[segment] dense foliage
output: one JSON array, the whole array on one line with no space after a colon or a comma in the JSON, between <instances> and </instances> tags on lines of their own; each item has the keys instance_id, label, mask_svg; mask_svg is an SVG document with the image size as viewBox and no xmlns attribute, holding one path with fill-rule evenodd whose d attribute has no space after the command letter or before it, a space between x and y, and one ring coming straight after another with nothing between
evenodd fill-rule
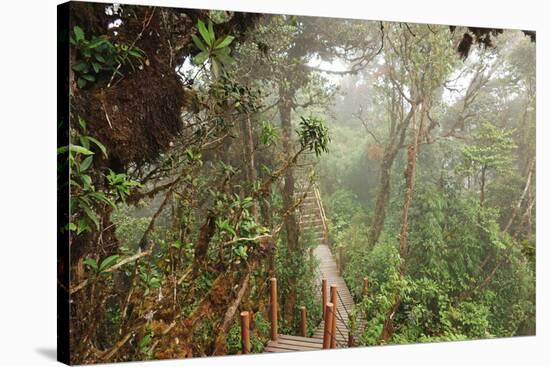
<instances>
[{"instance_id":1,"label":"dense foliage","mask_svg":"<svg viewBox=\"0 0 550 367\"><path fill-rule=\"evenodd\" d=\"M241 353L239 311L251 311L251 352L261 352L269 337L269 277L278 278L281 333L299 334L300 306L308 309L307 334L313 336L321 318L318 259L313 255L319 238L302 228L299 211L307 186L320 185L325 206L332 249L343 248L343 275L357 303L355 313L368 318L357 344L370 345L534 334L535 328L535 112L534 45L520 32L506 32L495 38L493 47L474 47L465 61L456 50L461 37L447 27L318 18L118 5L74 3L71 21L71 114L70 145L58 148L70 173L70 221L61 230L70 231L70 258L71 362L82 363L169 358ZM363 295L363 278L369 277L369 294Z\"/></svg>"}]
</instances>

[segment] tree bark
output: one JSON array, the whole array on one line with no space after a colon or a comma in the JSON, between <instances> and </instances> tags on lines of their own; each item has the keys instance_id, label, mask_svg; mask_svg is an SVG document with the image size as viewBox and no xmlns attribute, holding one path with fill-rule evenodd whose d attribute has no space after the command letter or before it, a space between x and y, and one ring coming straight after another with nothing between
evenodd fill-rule
<instances>
[{"instance_id":1,"label":"tree bark","mask_svg":"<svg viewBox=\"0 0 550 367\"><path fill-rule=\"evenodd\" d=\"M294 154L294 149L291 138L292 130L291 116L292 106L292 92L283 86L279 86L279 112L282 130L282 148L289 160ZM284 225L286 233L287 246L291 256L301 256L301 254L297 253L298 249L299 231L295 211L291 211L284 219ZM291 208L294 203L294 192L295 184L293 167L289 166L284 175L284 185L282 194L283 204L283 208ZM296 301L296 294L297 280L292 277L288 278L288 291L284 299L283 312L283 316L287 321L291 321Z\"/></svg>"},{"instance_id":2,"label":"tree bark","mask_svg":"<svg viewBox=\"0 0 550 367\"><path fill-rule=\"evenodd\" d=\"M403 202L403 206L401 218L401 225L399 239L399 254L400 258L399 273L400 278L403 278L405 274L405 266L408 249L407 245L408 233L408 216L413 196L415 181L417 159L420 141L422 135L423 123L423 114L422 112L419 127L416 126L415 118L412 119L411 140L407 153L407 165L404 174L406 182L406 187ZM393 322L394 316L402 301L398 293L394 302L388 311L386 319L384 322L383 329L381 333L380 340L385 342L392 336L394 331Z\"/></svg>"},{"instance_id":3,"label":"tree bark","mask_svg":"<svg viewBox=\"0 0 550 367\"><path fill-rule=\"evenodd\" d=\"M382 231L386 215L386 211L390 196L391 186L391 170L396 157L405 139L407 129L414 114L416 109L416 105L412 105L407 115L397 126L385 148L383 161L381 165L380 188L377 195L375 210L373 220L369 231L368 242L368 247L371 248L377 243Z\"/></svg>"},{"instance_id":4,"label":"tree bark","mask_svg":"<svg viewBox=\"0 0 550 367\"><path fill-rule=\"evenodd\" d=\"M523 191L517 203L514 207L512 213L508 222L504 229L504 232L508 232L520 209L522 204L529 189L531 183L531 179L534 168L535 159L533 158L528 166L528 172L526 180Z\"/></svg>"},{"instance_id":5,"label":"tree bark","mask_svg":"<svg viewBox=\"0 0 550 367\"><path fill-rule=\"evenodd\" d=\"M217 335L214 344L214 348L213 355L221 355L226 353L226 336L229 329L232 323L239 306L248 288L250 282L251 270L249 269L241 282L237 295L225 313L222 324L217 331Z\"/></svg>"},{"instance_id":6,"label":"tree bark","mask_svg":"<svg viewBox=\"0 0 550 367\"><path fill-rule=\"evenodd\" d=\"M481 175L480 194L480 206L483 207L485 199L485 193L486 175L487 167L485 166L482 167Z\"/></svg>"}]
</instances>

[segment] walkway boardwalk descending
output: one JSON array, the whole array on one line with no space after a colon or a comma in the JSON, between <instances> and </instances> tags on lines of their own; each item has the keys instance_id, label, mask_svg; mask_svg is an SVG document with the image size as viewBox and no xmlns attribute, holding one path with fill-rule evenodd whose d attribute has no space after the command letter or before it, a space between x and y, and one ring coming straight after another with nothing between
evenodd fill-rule
<instances>
[{"instance_id":1,"label":"walkway boardwalk descending","mask_svg":"<svg viewBox=\"0 0 550 367\"><path fill-rule=\"evenodd\" d=\"M352 296L343 278L339 273L337 264L327 244L326 224L320 196L316 188L308 187L306 198L300 208L300 223L302 231L312 231L316 234L319 244L314 250L314 255L319 261L319 270L317 274L317 280L319 292L319 307L323 307L321 300L322 279L327 279L327 286L336 285L338 294L336 312L336 348L343 348L348 346L349 324L349 315L354 304ZM276 341L270 340L264 350L266 352L283 352L316 350L323 349L324 322L322 319L313 336L309 338L286 335L279 335Z\"/></svg>"},{"instance_id":2,"label":"walkway boardwalk descending","mask_svg":"<svg viewBox=\"0 0 550 367\"><path fill-rule=\"evenodd\" d=\"M319 268L320 272L319 277L319 285L323 278L327 279L329 288L332 284L337 286L338 294L336 311L337 319L336 340L338 348L347 347L349 327L348 325L349 315L354 304L352 296L343 278L339 273L337 264L327 244L321 243L314 251L315 256L320 260ZM313 337L323 339L323 323L322 321Z\"/></svg>"},{"instance_id":3,"label":"walkway boardwalk descending","mask_svg":"<svg viewBox=\"0 0 550 367\"><path fill-rule=\"evenodd\" d=\"M314 250L314 254L320 262L318 277L319 289L321 289L321 283L323 278L328 280L328 285L336 285L339 293L337 304L336 347L343 348L348 346L348 324L349 314L354 304L351 294L345 283L344 279L339 275L337 265L328 246L323 243ZM322 320L312 338L286 335L279 334L277 341L270 340L264 350L264 352L280 352L303 351L322 349L323 343L324 322ZM320 302L319 307L322 307Z\"/></svg>"}]
</instances>

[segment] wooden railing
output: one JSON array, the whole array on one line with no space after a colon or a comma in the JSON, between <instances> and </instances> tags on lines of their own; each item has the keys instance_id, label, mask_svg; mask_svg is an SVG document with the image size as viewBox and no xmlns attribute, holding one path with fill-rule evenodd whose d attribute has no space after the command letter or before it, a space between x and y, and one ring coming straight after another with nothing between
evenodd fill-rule
<instances>
[{"instance_id":1,"label":"wooden railing","mask_svg":"<svg viewBox=\"0 0 550 367\"><path fill-rule=\"evenodd\" d=\"M328 229L326 216L322 202L319 190L316 184L313 187L316 201L321 215L321 217L323 229L324 238L328 245Z\"/></svg>"}]
</instances>

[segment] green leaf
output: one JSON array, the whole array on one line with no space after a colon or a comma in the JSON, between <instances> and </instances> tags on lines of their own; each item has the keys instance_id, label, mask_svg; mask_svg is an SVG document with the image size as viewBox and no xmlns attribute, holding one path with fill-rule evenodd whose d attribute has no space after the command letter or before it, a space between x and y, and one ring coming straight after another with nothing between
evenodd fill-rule
<instances>
[{"instance_id":1,"label":"green leaf","mask_svg":"<svg viewBox=\"0 0 550 367\"><path fill-rule=\"evenodd\" d=\"M79 137L80 143L80 145L86 149L90 150L90 142L87 136L83 135Z\"/></svg>"},{"instance_id":2,"label":"green leaf","mask_svg":"<svg viewBox=\"0 0 550 367\"><path fill-rule=\"evenodd\" d=\"M194 43L201 51L203 51L207 52L207 48L204 44L200 39L200 38L195 35L193 35L191 36Z\"/></svg>"},{"instance_id":3,"label":"green leaf","mask_svg":"<svg viewBox=\"0 0 550 367\"><path fill-rule=\"evenodd\" d=\"M101 38L95 38L87 44L87 47L90 49L92 49L97 47L109 41L105 40L107 39Z\"/></svg>"},{"instance_id":4,"label":"green leaf","mask_svg":"<svg viewBox=\"0 0 550 367\"><path fill-rule=\"evenodd\" d=\"M97 53L93 56L95 56L96 60L102 63L105 63L106 61L104 57L100 54Z\"/></svg>"},{"instance_id":5,"label":"green leaf","mask_svg":"<svg viewBox=\"0 0 550 367\"><path fill-rule=\"evenodd\" d=\"M216 59L212 59L212 71L215 77L215 78L219 78L219 77L221 74L221 66L220 62Z\"/></svg>"},{"instance_id":6,"label":"green leaf","mask_svg":"<svg viewBox=\"0 0 550 367\"><path fill-rule=\"evenodd\" d=\"M235 38L235 37L227 35L224 38L217 41L215 47L213 48L217 49L221 49L230 45Z\"/></svg>"},{"instance_id":7,"label":"green leaf","mask_svg":"<svg viewBox=\"0 0 550 367\"><path fill-rule=\"evenodd\" d=\"M85 39L84 31L79 27L78 26L74 26L73 30L75 35L75 38L77 42Z\"/></svg>"},{"instance_id":8,"label":"green leaf","mask_svg":"<svg viewBox=\"0 0 550 367\"><path fill-rule=\"evenodd\" d=\"M90 166L93 160L93 156L89 156L83 160L79 167L80 172L85 172Z\"/></svg>"},{"instance_id":9,"label":"green leaf","mask_svg":"<svg viewBox=\"0 0 550 367\"><path fill-rule=\"evenodd\" d=\"M106 148L103 144L96 139L90 136L87 136L87 138L97 146L101 151L105 158L109 157L108 156Z\"/></svg>"},{"instance_id":10,"label":"green leaf","mask_svg":"<svg viewBox=\"0 0 550 367\"><path fill-rule=\"evenodd\" d=\"M77 84L79 88L83 88L85 87L87 83L85 79L79 77L77 80Z\"/></svg>"},{"instance_id":11,"label":"green leaf","mask_svg":"<svg viewBox=\"0 0 550 367\"><path fill-rule=\"evenodd\" d=\"M91 151L81 146L77 145L71 144L69 148L72 152L78 153L86 155L92 155L95 154Z\"/></svg>"},{"instance_id":12,"label":"green leaf","mask_svg":"<svg viewBox=\"0 0 550 367\"><path fill-rule=\"evenodd\" d=\"M80 116L78 116L78 122L80 126L83 130L86 130L86 121Z\"/></svg>"},{"instance_id":13,"label":"green leaf","mask_svg":"<svg viewBox=\"0 0 550 367\"><path fill-rule=\"evenodd\" d=\"M57 155L62 154L68 151L69 149L69 147L68 146L65 146L57 148Z\"/></svg>"},{"instance_id":14,"label":"green leaf","mask_svg":"<svg viewBox=\"0 0 550 367\"><path fill-rule=\"evenodd\" d=\"M134 57L138 58L142 58L143 56L143 54L137 50L135 49L130 49L132 50L128 50L128 54Z\"/></svg>"},{"instance_id":15,"label":"green leaf","mask_svg":"<svg viewBox=\"0 0 550 367\"><path fill-rule=\"evenodd\" d=\"M213 25L212 21L209 20L208 25L208 29L210 37L211 43L213 43L215 39L215 35L213 27Z\"/></svg>"},{"instance_id":16,"label":"green leaf","mask_svg":"<svg viewBox=\"0 0 550 367\"><path fill-rule=\"evenodd\" d=\"M151 334L147 334L143 336L144 337L140 340L139 345L140 350L143 354L145 352L150 343L152 338Z\"/></svg>"},{"instance_id":17,"label":"green leaf","mask_svg":"<svg viewBox=\"0 0 550 367\"><path fill-rule=\"evenodd\" d=\"M178 249L180 249L182 247L182 243L179 241L174 241L176 242L172 243L171 247Z\"/></svg>"},{"instance_id":18,"label":"green leaf","mask_svg":"<svg viewBox=\"0 0 550 367\"><path fill-rule=\"evenodd\" d=\"M112 255L108 257L102 261L100 266L99 267L99 271L102 272L114 265L117 261L119 259L120 255L116 254L118 255Z\"/></svg>"},{"instance_id":19,"label":"green leaf","mask_svg":"<svg viewBox=\"0 0 550 367\"><path fill-rule=\"evenodd\" d=\"M91 258L86 258L83 262L83 264L88 266L92 269L97 272L98 269L98 265L96 260Z\"/></svg>"},{"instance_id":20,"label":"green leaf","mask_svg":"<svg viewBox=\"0 0 550 367\"><path fill-rule=\"evenodd\" d=\"M225 65L229 65L235 62L235 60L231 57L225 54L220 53L215 55L216 59L220 61L221 63Z\"/></svg>"},{"instance_id":21,"label":"green leaf","mask_svg":"<svg viewBox=\"0 0 550 367\"><path fill-rule=\"evenodd\" d=\"M204 61L208 58L209 54L206 52L202 51L194 57L193 61L196 65L200 65L204 63Z\"/></svg>"},{"instance_id":22,"label":"green leaf","mask_svg":"<svg viewBox=\"0 0 550 367\"><path fill-rule=\"evenodd\" d=\"M99 229L99 219L96 213L92 211L92 209L87 205L82 202L80 202L79 205L79 207L83 209L83 210L89 219L96 225L97 229Z\"/></svg>"},{"instance_id":23,"label":"green leaf","mask_svg":"<svg viewBox=\"0 0 550 367\"><path fill-rule=\"evenodd\" d=\"M82 78L90 82L95 82L96 79L93 75L89 74L84 74L83 73Z\"/></svg>"},{"instance_id":24,"label":"green leaf","mask_svg":"<svg viewBox=\"0 0 550 367\"><path fill-rule=\"evenodd\" d=\"M92 62L92 66L95 72L98 73L101 69L101 65L95 62Z\"/></svg>"},{"instance_id":25,"label":"green leaf","mask_svg":"<svg viewBox=\"0 0 550 367\"><path fill-rule=\"evenodd\" d=\"M97 201L100 202L102 202L113 207L114 208L116 207L115 203L104 194L106 193L100 192L92 192L88 195Z\"/></svg>"},{"instance_id":26,"label":"green leaf","mask_svg":"<svg viewBox=\"0 0 550 367\"><path fill-rule=\"evenodd\" d=\"M87 69L88 66L86 62L81 61L79 62L78 62L72 66L72 69L77 72L81 72Z\"/></svg>"},{"instance_id":27,"label":"green leaf","mask_svg":"<svg viewBox=\"0 0 550 367\"><path fill-rule=\"evenodd\" d=\"M78 235L85 231L90 231L90 227L86 224L85 220L81 219L78 221L77 230L77 235Z\"/></svg>"},{"instance_id":28,"label":"green leaf","mask_svg":"<svg viewBox=\"0 0 550 367\"><path fill-rule=\"evenodd\" d=\"M84 183L85 187L91 187L92 185L92 181L90 176L88 175L81 175L80 177L82 182Z\"/></svg>"},{"instance_id":29,"label":"green leaf","mask_svg":"<svg viewBox=\"0 0 550 367\"><path fill-rule=\"evenodd\" d=\"M210 37L210 35L204 23L200 20L198 20L198 22L197 26L200 34L208 46L212 46L212 41Z\"/></svg>"}]
</instances>

